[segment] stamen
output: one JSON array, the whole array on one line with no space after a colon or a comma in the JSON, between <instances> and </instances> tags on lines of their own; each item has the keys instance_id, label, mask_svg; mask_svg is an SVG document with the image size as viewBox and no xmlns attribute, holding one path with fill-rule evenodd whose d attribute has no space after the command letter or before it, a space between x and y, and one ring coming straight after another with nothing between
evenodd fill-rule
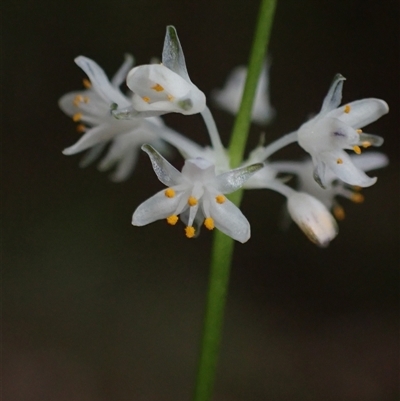
<instances>
[{"instance_id":1,"label":"stamen","mask_svg":"<svg viewBox=\"0 0 400 401\"><path fill-rule=\"evenodd\" d=\"M193 226L187 226L185 229L185 233L187 238L193 238L195 234L195 230Z\"/></svg>"},{"instance_id":2,"label":"stamen","mask_svg":"<svg viewBox=\"0 0 400 401\"><path fill-rule=\"evenodd\" d=\"M355 145L354 147L353 145L353 149L355 153L359 155L360 153L361 155L361 150L359 146Z\"/></svg>"},{"instance_id":3,"label":"stamen","mask_svg":"<svg viewBox=\"0 0 400 401\"><path fill-rule=\"evenodd\" d=\"M356 131L359 135L360 134L363 132L362 129L356 129Z\"/></svg>"},{"instance_id":4,"label":"stamen","mask_svg":"<svg viewBox=\"0 0 400 401\"><path fill-rule=\"evenodd\" d=\"M82 124L78 124L76 127L77 132L82 133L84 133L86 131L86 127Z\"/></svg>"},{"instance_id":5,"label":"stamen","mask_svg":"<svg viewBox=\"0 0 400 401\"><path fill-rule=\"evenodd\" d=\"M371 142L367 141L363 141L365 142L362 142L362 146L363 148L367 148L371 146L372 145Z\"/></svg>"},{"instance_id":6,"label":"stamen","mask_svg":"<svg viewBox=\"0 0 400 401\"><path fill-rule=\"evenodd\" d=\"M164 193L165 193L165 196L169 198L173 198L175 195L175 191L171 188L167 188Z\"/></svg>"},{"instance_id":7,"label":"stamen","mask_svg":"<svg viewBox=\"0 0 400 401\"><path fill-rule=\"evenodd\" d=\"M82 113L77 113L73 115L72 120L75 122L77 122L81 120L83 116Z\"/></svg>"},{"instance_id":8,"label":"stamen","mask_svg":"<svg viewBox=\"0 0 400 401\"><path fill-rule=\"evenodd\" d=\"M84 97L82 95L79 95L75 96L75 97L73 101L74 106L79 107L79 104L84 101Z\"/></svg>"},{"instance_id":9,"label":"stamen","mask_svg":"<svg viewBox=\"0 0 400 401\"><path fill-rule=\"evenodd\" d=\"M195 197L191 196L188 198L188 202L189 206L193 206L197 205L198 201Z\"/></svg>"},{"instance_id":10,"label":"stamen","mask_svg":"<svg viewBox=\"0 0 400 401\"><path fill-rule=\"evenodd\" d=\"M167 96L168 101L173 101L174 100L174 96L173 96L169 94Z\"/></svg>"},{"instance_id":11,"label":"stamen","mask_svg":"<svg viewBox=\"0 0 400 401\"><path fill-rule=\"evenodd\" d=\"M215 226L214 221L211 217L208 217L204 220L204 224L207 229L212 230L213 230Z\"/></svg>"},{"instance_id":12,"label":"stamen","mask_svg":"<svg viewBox=\"0 0 400 401\"><path fill-rule=\"evenodd\" d=\"M336 219L340 221L344 220L345 216L345 213L343 208L339 205L335 205L333 209L333 213Z\"/></svg>"},{"instance_id":13,"label":"stamen","mask_svg":"<svg viewBox=\"0 0 400 401\"><path fill-rule=\"evenodd\" d=\"M336 160L337 164L343 164L343 160L340 158L339 158Z\"/></svg>"},{"instance_id":14,"label":"stamen","mask_svg":"<svg viewBox=\"0 0 400 401\"><path fill-rule=\"evenodd\" d=\"M362 203L364 200L364 196L360 193L353 193L350 199L352 201L355 203Z\"/></svg>"},{"instance_id":15,"label":"stamen","mask_svg":"<svg viewBox=\"0 0 400 401\"><path fill-rule=\"evenodd\" d=\"M352 186L352 188L356 191L361 191L362 189L362 187L358 186L354 185L356 186Z\"/></svg>"},{"instance_id":16,"label":"stamen","mask_svg":"<svg viewBox=\"0 0 400 401\"><path fill-rule=\"evenodd\" d=\"M146 101L144 102L148 103L150 102L150 98L146 96L145 96L141 98L144 100L142 101Z\"/></svg>"},{"instance_id":17,"label":"stamen","mask_svg":"<svg viewBox=\"0 0 400 401\"><path fill-rule=\"evenodd\" d=\"M174 225L178 222L179 218L177 215L172 215L168 217L167 216L167 220L166 218L168 224L173 225Z\"/></svg>"},{"instance_id":18,"label":"stamen","mask_svg":"<svg viewBox=\"0 0 400 401\"><path fill-rule=\"evenodd\" d=\"M86 89L90 89L91 87L92 86L90 81L86 78L84 78L83 81L83 85Z\"/></svg>"},{"instance_id":19,"label":"stamen","mask_svg":"<svg viewBox=\"0 0 400 401\"><path fill-rule=\"evenodd\" d=\"M217 203L222 204L224 203L226 199L224 195L223 197L222 193L221 195L217 195L216 198L215 197Z\"/></svg>"},{"instance_id":20,"label":"stamen","mask_svg":"<svg viewBox=\"0 0 400 401\"><path fill-rule=\"evenodd\" d=\"M161 85L157 83L158 84L156 84L152 87L150 88L158 92L160 92L164 91L164 89Z\"/></svg>"},{"instance_id":21,"label":"stamen","mask_svg":"<svg viewBox=\"0 0 400 401\"><path fill-rule=\"evenodd\" d=\"M344 113L346 113L346 114L350 113L351 109L350 105L346 105L344 108Z\"/></svg>"},{"instance_id":22,"label":"stamen","mask_svg":"<svg viewBox=\"0 0 400 401\"><path fill-rule=\"evenodd\" d=\"M89 97L88 96L84 96L83 98L83 102L87 104L88 102L89 104Z\"/></svg>"}]
</instances>

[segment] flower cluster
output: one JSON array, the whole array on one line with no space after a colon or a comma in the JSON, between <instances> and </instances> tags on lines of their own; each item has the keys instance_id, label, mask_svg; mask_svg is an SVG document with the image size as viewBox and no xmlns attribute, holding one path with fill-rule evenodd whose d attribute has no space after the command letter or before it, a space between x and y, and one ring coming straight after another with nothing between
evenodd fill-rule
<instances>
[{"instance_id":1,"label":"flower cluster","mask_svg":"<svg viewBox=\"0 0 400 401\"><path fill-rule=\"evenodd\" d=\"M86 166L98 159L100 171L116 167L111 177L115 181L125 180L134 169L140 148L148 154L156 176L167 187L139 205L133 214L132 225L142 226L164 218L169 225L175 225L180 218L185 225L185 233L188 238L195 237L203 224L209 231L216 228L243 244L250 238L250 224L239 208L225 196L239 189L270 189L278 192L287 198L287 211L292 219L315 244L326 247L338 232L336 220L344 219L344 210L335 197L342 196L358 203L364 201L359 189L375 184L376 179L368 176L367 171L383 167L388 163L386 156L377 152L361 154L361 149L383 144L382 137L362 132L362 129L388 112L388 106L383 100L371 98L359 100L340 106L344 77L339 74L335 77L318 114L294 131L267 145L262 144L252 151L239 168L232 169L228 153L222 143L204 94L189 78L181 45L174 27L168 25L162 55L162 63L134 66L133 57L129 55L114 77L110 81L104 72L94 61L82 56L76 57L75 62L86 74L83 90L66 94L59 101L60 108L77 123L77 131L83 134L76 143L63 151L66 156L86 151L80 166ZM167 126L160 116L172 112L187 115L200 113L209 133L211 146L202 146ZM224 88L213 92L213 100L218 107L235 114L238 110L247 72L246 67L237 67L228 78ZM276 112L270 104L268 89L269 83L267 62L265 63L258 85L251 119L258 124L268 124ZM270 156L290 143L296 143L308 153L308 159L301 161L271 161ZM185 160L181 172L172 166L162 154L168 156L170 146L176 147ZM288 174L297 176L297 188L287 185ZM129 89L125 94L119 89L124 81ZM346 150L354 151L350 156Z\"/></svg>"}]
</instances>

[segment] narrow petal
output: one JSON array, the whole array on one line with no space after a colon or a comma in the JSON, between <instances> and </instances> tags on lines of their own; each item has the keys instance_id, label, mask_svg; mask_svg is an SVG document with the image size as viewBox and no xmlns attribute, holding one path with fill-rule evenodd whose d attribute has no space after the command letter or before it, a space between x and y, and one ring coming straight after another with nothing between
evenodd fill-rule
<instances>
[{"instance_id":1,"label":"narrow petal","mask_svg":"<svg viewBox=\"0 0 400 401\"><path fill-rule=\"evenodd\" d=\"M170 25L166 29L166 33L162 55L162 62L165 66L179 75L187 81L191 82L187 71L186 64L182 48L175 27Z\"/></svg>"},{"instance_id":2,"label":"narrow petal","mask_svg":"<svg viewBox=\"0 0 400 401\"><path fill-rule=\"evenodd\" d=\"M105 142L95 145L90 149L85 154L80 161L79 165L82 169L86 167L95 161L101 154L105 148L107 144L108 143Z\"/></svg>"},{"instance_id":3,"label":"narrow petal","mask_svg":"<svg viewBox=\"0 0 400 401\"><path fill-rule=\"evenodd\" d=\"M132 224L136 226L143 226L151 223L157 220L164 219L168 217L174 213L177 207L180 200L181 194L179 194L172 198L165 197L165 190L162 190L144 202L137 208L133 214L132 219Z\"/></svg>"},{"instance_id":4,"label":"narrow petal","mask_svg":"<svg viewBox=\"0 0 400 401\"><path fill-rule=\"evenodd\" d=\"M131 54L127 53L125 55L125 60L121 67L118 70L111 80L111 84L115 87L119 87L123 82L125 82L127 75L129 71L133 67L134 63L134 58Z\"/></svg>"},{"instance_id":5,"label":"narrow petal","mask_svg":"<svg viewBox=\"0 0 400 401\"><path fill-rule=\"evenodd\" d=\"M359 135L359 141L360 139L359 145L363 145L365 143L369 143L370 146L374 146L377 147L381 146L384 142L384 138L377 135L363 133Z\"/></svg>"},{"instance_id":6,"label":"narrow petal","mask_svg":"<svg viewBox=\"0 0 400 401\"><path fill-rule=\"evenodd\" d=\"M388 165L389 161L388 157L384 154L379 152L368 152L360 155L351 156L351 159L356 167L364 171L368 171L377 169L382 168Z\"/></svg>"},{"instance_id":7,"label":"narrow petal","mask_svg":"<svg viewBox=\"0 0 400 401\"><path fill-rule=\"evenodd\" d=\"M146 144L141 147L149 156L154 170L158 178L163 184L167 186L171 186L176 185L182 182L182 178L181 173L166 160L160 153L155 150L152 146Z\"/></svg>"},{"instance_id":8,"label":"narrow petal","mask_svg":"<svg viewBox=\"0 0 400 401\"><path fill-rule=\"evenodd\" d=\"M210 214L214 221L215 227L227 235L244 244L250 237L250 224L239 208L235 206L232 202L226 199L224 203L220 204L212 200L209 205L210 210Z\"/></svg>"},{"instance_id":9,"label":"narrow petal","mask_svg":"<svg viewBox=\"0 0 400 401\"><path fill-rule=\"evenodd\" d=\"M344 80L347 80L340 74L336 74L327 95L324 100L320 113L321 116L337 108L340 104L342 97L342 89Z\"/></svg>"},{"instance_id":10,"label":"narrow petal","mask_svg":"<svg viewBox=\"0 0 400 401\"><path fill-rule=\"evenodd\" d=\"M350 185L354 185L362 187L368 187L372 185L377 181L376 177L372 178L368 176L360 169L355 166L350 156L346 152L342 151L334 152L319 155L320 156L337 177L346 183ZM337 163L337 159L341 159L341 163Z\"/></svg>"},{"instance_id":11,"label":"narrow petal","mask_svg":"<svg viewBox=\"0 0 400 401\"><path fill-rule=\"evenodd\" d=\"M326 117L334 117L339 119L346 124L356 129L362 128L377 120L389 111L389 108L386 102L380 99L372 98L368 98L349 103L349 104L340 107L330 112ZM346 106L348 111L349 112L344 112Z\"/></svg>"},{"instance_id":12,"label":"narrow petal","mask_svg":"<svg viewBox=\"0 0 400 401\"><path fill-rule=\"evenodd\" d=\"M228 194L233 192L237 190L243 186L243 185L251 176L264 167L264 163L257 163L249 166L238 168L227 172L217 176L215 180L215 188L219 191L224 194Z\"/></svg>"},{"instance_id":13,"label":"narrow petal","mask_svg":"<svg viewBox=\"0 0 400 401\"><path fill-rule=\"evenodd\" d=\"M129 100L117 89L113 86L112 86L102 68L96 63L92 60L83 56L80 56L75 59L75 63L86 73L90 80L92 84L94 89L100 94L101 94L105 101L118 104L119 107L128 107L130 104Z\"/></svg>"},{"instance_id":14,"label":"narrow petal","mask_svg":"<svg viewBox=\"0 0 400 401\"><path fill-rule=\"evenodd\" d=\"M103 124L96 127L90 129L73 145L63 150L63 154L68 155L76 154L93 146L112 139L121 131L115 124Z\"/></svg>"}]
</instances>

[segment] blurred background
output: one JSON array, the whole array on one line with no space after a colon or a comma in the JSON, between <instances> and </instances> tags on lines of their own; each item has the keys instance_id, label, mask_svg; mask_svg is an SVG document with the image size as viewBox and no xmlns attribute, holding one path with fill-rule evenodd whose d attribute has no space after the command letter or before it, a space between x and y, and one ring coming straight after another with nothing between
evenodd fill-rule
<instances>
[{"instance_id":1,"label":"blurred background","mask_svg":"<svg viewBox=\"0 0 400 401\"><path fill-rule=\"evenodd\" d=\"M221 85L233 67L247 62L259 1L179 1L151 0L77 1L24 0L5 4L3 16L4 43L3 86L3 287L4 291L3 326L4 401L170 401L191 400L207 285L211 233L205 232L196 240L186 240L181 227L172 228L160 222L139 229L130 225L132 210L162 187L144 154L130 180L116 185L94 167L82 170L77 166L81 156L65 157L60 151L78 139L73 122L58 109L57 101L64 93L81 88L84 75L72 61L80 53L97 61L110 76L119 68L125 52L131 52L140 65L161 54L166 24L177 26L192 81L207 94ZM278 229L284 198L267 190L246 193L242 208L253 228L250 242L236 245L214 401L315 400L366 401L398 399L399 124L398 1L369 0L343 1L279 1L270 42L271 72L271 100L278 114L265 131L268 142L299 127L311 113L317 112L335 73L340 72L346 77L343 102L369 97L384 98L392 111L366 130L386 138L382 149L390 158L390 166L377 172L378 184L363 191L366 201L359 206L343 200L347 218L340 225L340 234L326 250L315 247L294 224L286 233ZM200 116L168 115L167 124L203 144L209 142ZM226 145L234 119L229 114L212 109ZM277 155L275 159L300 158L305 154L294 144ZM262 128L252 126L250 146L257 144Z\"/></svg>"}]
</instances>

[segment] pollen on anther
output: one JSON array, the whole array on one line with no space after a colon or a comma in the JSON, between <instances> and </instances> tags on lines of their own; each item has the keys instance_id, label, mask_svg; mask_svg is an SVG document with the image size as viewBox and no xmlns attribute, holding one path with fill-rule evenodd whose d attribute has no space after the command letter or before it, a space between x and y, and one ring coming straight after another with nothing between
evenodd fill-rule
<instances>
[{"instance_id":1,"label":"pollen on anther","mask_svg":"<svg viewBox=\"0 0 400 401\"><path fill-rule=\"evenodd\" d=\"M157 83L158 84L156 84L152 87L150 88L158 92L160 92L164 91L164 89L161 85Z\"/></svg>"},{"instance_id":2,"label":"pollen on anther","mask_svg":"<svg viewBox=\"0 0 400 401\"><path fill-rule=\"evenodd\" d=\"M349 112L350 114L351 109L350 105L345 105L344 109L344 113L348 114Z\"/></svg>"},{"instance_id":3,"label":"pollen on anther","mask_svg":"<svg viewBox=\"0 0 400 401\"><path fill-rule=\"evenodd\" d=\"M193 226L187 226L185 229L185 233L187 238L193 238L195 234L195 230Z\"/></svg>"},{"instance_id":4,"label":"pollen on anther","mask_svg":"<svg viewBox=\"0 0 400 401\"><path fill-rule=\"evenodd\" d=\"M367 148L371 146L372 145L371 142L367 141L363 141L365 142L362 142L362 146L363 148Z\"/></svg>"},{"instance_id":5,"label":"pollen on anther","mask_svg":"<svg viewBox=\"0 0 400 401\"><path fill-rule=\"evenodd\" d=\"M213 230L215 226L214 221L211 217L207 217L204 221L204 223L205 227L209 230Z\"/></svg>"},{"instance_id":6,"label":"pollen on anther","mask_svg":"<svg viewBox=\"0 0 400 401\"><path fill-rule=\"evenodd\" d=\"M353 145L353 149L356 154L361 154L361 150L359 146L355 145L354 147Z\"/></svg>"},{"instance_id":7,"label":"pollen on anther","mask_svg":"<svg viewBox=\"0 0 400 401\"><path fill-rule=\"evenodd\" d=\"M340 158L339 157L336 161L337 164L343 164L343 160Z\"/></svg>"},{"instance_id":8,"label":"pollen on anther","mask_svg":"<svg viewBox=\"0 0 400 401\"><path fill-rule=\"evenodd\" d=\"M167 96L168 101L173 101L174 100L174 96L173 96L169 94Z\"/></svg>"},{"instance_id":9,"label":"pollen on anther","mask_svg":"<svg viewBox=\"0 0 400 401\"><path fill-rule=\"evenodd\" d=\"M164 193L166 197L171 198L173 198L175 195L175 191L171 188L167 188Z\"/></svg>"},{"instance_id":10,"label":"pollen on anther","mask_svg":"<svg viewBox=\"0 0 400 401\"><path fill-rule=\"evenodd\" d=\"M91 86L92 86L90 81L88 79L84 78L83 81L83 86L87 89L91 88Z\"/></svg>"},{"instance_id":11,"label":"pollen on anther","mask_svg":"<svg viewBox=\"0 0 400 401\"><path fill-rule=\"evenodd\" d=\"M77 122L81 120L83 115L81 114L83 113L77 113L73 115L72 120L75 122Z\"/></svg>"},{"instance_id":12,"label":"pollen on anther","mask_svg":"<svg viewBox=\"0 0 400 401\"><path fill-rule=\"evenodd\" d=\"M359 135L360 134L363 132L362 129L356 129L356 131Z\"/></svg>"},{"instance_id":13,"label":"pollen on anther","mask_svg":"<svg viewBox=\"0 0 400 401\"><path fill-rule=\"evenodd\" d=\"M197 205L198 201L195 197L191 196L188 198L188 202L189 206L193 206Z\"/></svg>"},{"instance_id":14,"label":"pollen on anther","mask_svg":"<svg viewBox=\"0 0 400 401\"><path fill-rule=\"evenodd\" d=\"M77 132L82 133L84 133L86 131L86 127L82 124L78 124L76 127Z\"/></svg>"},{"instance_id":15,"label":"pollen on anther","mask_svg":"<svg viewBox=\"0 0 400 401\"><path fill-rule=\"evenodd\" d=\"M145 96L141 98L144 100L142 101L146 101L144 102L148 103L150 102L150 98L146 96Z\"/></svg>"},{"instance_id":16,"label":"pollen on anther","mask_svg":"<svg viewBox=\"0 0 400 401\"><path fill-rule=\"evenodd\" d=\"M166 218L168 224L173 225L174 225L178 222L179 218L177 215L172 215L168 217L167 216L167 220Z\"/></svg>"},{"instance_id":17,"label":"pollen on anther","mask_svg":"<svg viewBox=\"0 0 400 401\"><path fill-rule=\"evenodd\" d=\"M222 204L224 203L226 199L224 195L223 197L222 193L221 195L217 195L216 198L215 197L217 203Z\"/></svg>"},{"instance_id":18,"label":"pollen on anther","mask_svg":"<svg viewBox=\"0 0 400 401\"><path fill-rule=\"evenodd\" d=\"M80 103L84 101L84 97L82 95L79 95L75 96L75 97L73 101L74 106L78 107Z\"/></svg>"},{"instance_id":19,"label":"pollen on anther","mask_svg":"<svg viewBox=\"0 0 400 401\"><path fill-rule=\"evenodd\" d=\"M343 208L339 205L335 205L333 209L333 213L336 219L340 221L342 221L345 217L345 213Z\"/></svg>"},{"instance_id":20,"label":"pollen on anther","mask_svg":"<svg viewBox=\"0 0 400 401\"><path fill-rule=\"evenodd\" d=\"M350 199L355 203L362 203L364 200L364 196L360 193L354 193L352 194Z\"/></svg>"}]
</instances>

